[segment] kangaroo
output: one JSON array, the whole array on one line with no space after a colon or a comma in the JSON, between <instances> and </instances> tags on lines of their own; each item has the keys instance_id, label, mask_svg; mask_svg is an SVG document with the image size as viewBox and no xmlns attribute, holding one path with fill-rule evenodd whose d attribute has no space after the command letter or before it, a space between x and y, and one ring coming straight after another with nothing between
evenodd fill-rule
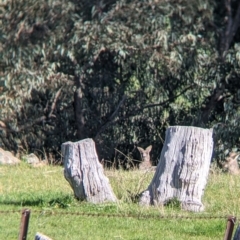
<instances>
[{"instance_id":1,"label":"kangaroo","mask_svg":"<svg viewBox=\"0 0 240 240\"><path fill-rule=\"evenodd\" d=\"M235 175L239 175L240 173L240 171L237 159L240 154L238 153L231 152L229 155L229 157L227 157L225 162L223 166L226 170L227 169L230 174Z\"/></svg>"},{"instance_id":2,"label":"kangaroo","mask_svg":"<svg viewBox=\"0 0 240 240\"><path fill-rule=\"evenodd\" d=\"M142 170L146 170L151 168L152 166L152 164L150 158L150 154L152 147L152 145L148 146L145 150L143 148L139 147L136 148L139 150L141 157L142 161L139 165L139 169Z\"/></svg>"}]
</instances>

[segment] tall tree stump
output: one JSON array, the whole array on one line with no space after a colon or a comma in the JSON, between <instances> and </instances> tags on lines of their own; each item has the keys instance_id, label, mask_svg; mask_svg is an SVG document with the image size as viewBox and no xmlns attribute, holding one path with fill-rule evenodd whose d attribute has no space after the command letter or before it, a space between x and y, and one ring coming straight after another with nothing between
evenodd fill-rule
<instances>
[{"instance_id":1,"label":"tall tree stump","mask_svg":"<svg viewBox=\"0 0 240 240\"><path fill-rule=\"evenodd\" d=\"M73 190L76 198L80 200L86 200L93 203L114 202L117 200L112 190L108 178L104 174L103 168L98 159L95 147L95 142L91 139L85 139L77 142L67 142L62 144L61 149L64 161L64 175L66 179L69 183Z\"/></svg>"},{"instance_id":2,"label":"tall tree stump","mask_svg":"<svg viewBox=\"0 0 240 240\"><path fill-rule=\"evenodd\" d=\"M181 203L182 209L196 212L205 210L201 201L207 181L213 148L212 129L205 129L194 127L174 126L167 129L165 141L156 171L151 183L145 191L141 193L139 201L141 205L162 205L168 202L172 199L178 199Z\"/></svg>"}]
</instances>

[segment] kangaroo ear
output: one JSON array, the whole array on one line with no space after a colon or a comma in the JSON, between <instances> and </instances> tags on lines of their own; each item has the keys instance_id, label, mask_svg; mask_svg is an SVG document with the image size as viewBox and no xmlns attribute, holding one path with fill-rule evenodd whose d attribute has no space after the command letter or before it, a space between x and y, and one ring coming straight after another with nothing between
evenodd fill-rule
<instances>
[{"instance_id":1,"label":"kangaroo ear","mask_svg":"<svg viewBox=\"0 0 240 240\"><path fill-rule=\"evenodd\" d=\"M141 154L142 153L144 152L144 149L140 147L137 147L137 148Z\"/></svg>"},{"instance_id":2,"label":"kangaroo ear","mask_svg":"<svg viewBox=\"0 0 240 240\"><path fill-rule=\"evenodd\" d=\"M152 148L152 145L151 145L147 147L146 150L146 151L150 152Z\"/></svg>"},{"instance_id":3,"label":"kangaroo ear","mask_svg":"<svg viewBox=\"0 0 240 240\"><path fill-rule=\"evenodd\" d=\"M239 156L239 154L236 154L235 158L234 156L234 160L237 160Z\"/></svg>"}]
</instances>

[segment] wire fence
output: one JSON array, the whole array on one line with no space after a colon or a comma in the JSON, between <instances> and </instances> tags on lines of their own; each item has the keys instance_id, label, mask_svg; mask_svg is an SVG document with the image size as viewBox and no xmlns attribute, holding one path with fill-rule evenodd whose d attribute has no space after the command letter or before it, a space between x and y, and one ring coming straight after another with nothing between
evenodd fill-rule
<instances>
[{"instance_id":1,"label":"wire fence","mask_svg":"<svg viewBox=\"0 0 240 240\"><path fill-rule=\"evenodd\" d=\"M65 215L82 216L97 217L126 218L147 219L184 219L199 220L220 219L228 219L229 215L222 216L218 215L202 215L192 216L172 214L164 215L158 214L160 215L146 214L141 214L143 213L135 214L130 213L126 214L113 214L97 213L77 212L63 211L43 210L31 210L32 213L36 213L40 215ZM1 209L0 214L21 213L22 209L21 211L17 210L2 210Z\"/></svg>"},{"instance_id":2,"label":"wire fence","mask_svg":"<svg viewBox=\"0 0 240 240\"><path fill-rule=\"evenodd\" d=\"M237 218L233 216L206 215L191 216L171 214L166 215L158 214L160 215L142 214L143 213L137 214L113 214L95 213L77 212L63 211L41 210L35 210L31 211L28 209L24 209L20 211L18 210L1 210L0 215L6 215L18 213L21 213L21 217L19 235L18 240L23 240L27 239L28 226L31 212L36 214L48 216L53 215L62 215L81 216L96 217L119 218L125 218L148 219L167 219L171 220L175 219L194 220L219 220L226 219L227 223L224 238L224 240L231 240L232 238L234 227L237 222ZM41 233L37 233L34 240L52 240ZM240 240L240 227L238 224L233 240Z\"/></svg>"}]
</instances>

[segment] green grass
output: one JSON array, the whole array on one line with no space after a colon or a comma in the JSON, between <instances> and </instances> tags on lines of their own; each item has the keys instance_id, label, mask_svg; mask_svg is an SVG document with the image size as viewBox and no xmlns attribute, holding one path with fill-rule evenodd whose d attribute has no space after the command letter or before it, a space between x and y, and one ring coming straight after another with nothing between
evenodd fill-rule
<instances>
[{"instance_id":1,"label":"green grass","mask_svg":"<svg viewBox=\"0 0 240 240\"><path fill-rule=\"evenodd\" d=\"M208 184L203 198L203 202L206 210L202 213L191 213L181 210L178 203L174 202L164 207L139 207L134 196L146 189L153 176L153 173L145 173L137 171L128 171L106 170L105 173L108 177L114 192L119 200L118 203L109 203L96 205L85 202L79 202L74 199L72 190L63 175L63 168L58 166L47 166L40 168L33 168L23 163L18 166L0 166L0 211L14 210L12 213L0 212L0 239L17 239L19 231L21 215L21 210L28 207L31 211L28 233L28 239L34 239L36 232L40 232L56 240L103 239L131 239L135 240L148 239L222 239L226 228L226 219L220 217L231 215L240 216L240 212L239 208L240 204L240 178L237 176L230 176L226 174L210 174ZM219 218L213 219L199 219L198 216L219 216ZM185 218L175 218L174 215L181 216ZM159 218L160 215L165 218ZM185 217L191 217L189 220Z\"/></svg>"}]
</instances>

